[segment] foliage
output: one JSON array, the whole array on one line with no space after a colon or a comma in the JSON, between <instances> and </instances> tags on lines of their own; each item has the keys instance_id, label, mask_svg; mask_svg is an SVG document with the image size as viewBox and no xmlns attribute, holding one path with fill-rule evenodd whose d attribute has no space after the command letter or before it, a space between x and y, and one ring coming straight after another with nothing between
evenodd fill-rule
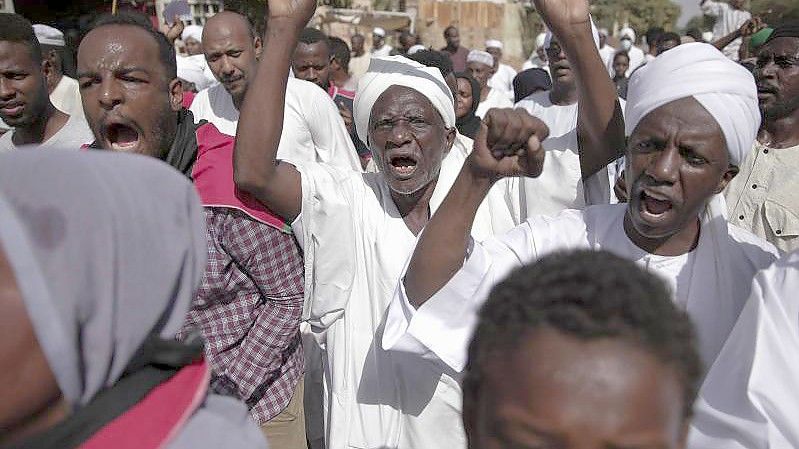
<instances>
[{"instance_id":1,"label":"foliage","mask_svg":"<svg viewBox=\"0 0 799 449\"><path fill-rule=\"evenodd\" d=\"M799 1L795 0L751 0L751 8L752 14L762 17L766 23L773 24L779 24L780 22L792 20L794 21L799 20Z\"/></svg>"},{"instance_id":2,"label":"foliage","mask_svg":"<svg viewBox=\"0 0 799 449\"><path fill-rule=\"evenodd\" d=\"M715 18L711 16L703 15L700 14L691 18L684 27L684 30L687 31L693 29L698 29L703 32L708 31L712 31L715 24Z\"/></svg>"},{"instance_id":3,"label":"foliage","mask_svg":"<svg viewBox=\"0 0 799 449\"><path fill-rule=\"evenodd\" d=\"M667 30L674 30L682 8L670 0L595 0L592 6L592 13L599 26L611 29L615 24L622 26L626 21L640 36L651 27L660 26Z\"/></svg>"}]
</instances>

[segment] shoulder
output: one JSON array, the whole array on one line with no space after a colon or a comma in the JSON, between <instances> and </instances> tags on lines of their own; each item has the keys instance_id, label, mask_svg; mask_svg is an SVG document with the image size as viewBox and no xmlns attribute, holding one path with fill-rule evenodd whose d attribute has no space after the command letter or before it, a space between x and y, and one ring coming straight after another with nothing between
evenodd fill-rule
<instances>
[{"instance_id":1,"label":"shoulder","mask_svg":"<svg viewBox=\"0 0 799 449\"><path fill-rule=\"evenodd\" d=\"M748 231L733 224L727 223L728 233L731 245L728 245L731 250L740 252L743 258L738 257L732 259L737 261L748 260L763 269L763 264L769 264L775 260L779 255L779 253L775 246L763 239Z\"/></svg>"},{"instance_id":2,"label":"shoulder","mask_svg":"<svg viewBox=\"0 0 799 449\"><path fill-rule=\"evenodd\" d=\"M549 99L549 91L539 91L528 96L516 103L517 107L521 107L530 111L551 106L552 104Z\"/></svg>"}]
</instances>

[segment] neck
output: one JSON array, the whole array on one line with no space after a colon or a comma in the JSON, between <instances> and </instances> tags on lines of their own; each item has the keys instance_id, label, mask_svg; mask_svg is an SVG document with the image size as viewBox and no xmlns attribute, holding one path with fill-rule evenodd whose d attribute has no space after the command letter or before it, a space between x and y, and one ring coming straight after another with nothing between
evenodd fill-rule
<instances>
[{"instance_id":1,"label":"neck","mask_svg":"<svg viewBox=\"0 0 799 449\"><path fill-rule=\"evenodd\" d=\"M342 88L351 78L348 72L343 69L339 71L332 72L331 77L331 82L337 87Z\"/></svg>"},{"instance_id":2,"label":"neck","mask_svg":"<svg viewBox=\"0 0 799 449\"><path fill-rule=\"evenodd\" d=\"M13 143L18 146L21 145L40 144L44 142L54 135L68 120L69 116L62 112L56 109L48 99L47 104L43 112L37 116L35 121L29 126L25 127L16 128L13 135Z\"/></svg>"},{"instance_id":3,"label":"neck","mask_svg":"<svg viewBox=\"0 0 799 449\"><path fill-rule=\"evenodd\" d=\"M550 92L550 100L553 104L563 106L575 104L578 100L577 90L575 85L571 84L561 83L556 80L553 84L553 88Z\"/></svg>"},{"instance_id":4,"label":"neck","mask_svg":"<svg viewBox=\"0 0 799 449\"><path fill-rule=\"evenodd\" d=\"M437 184L437 180L433 180L428 185L416 192L409 194L404 194L398 193L392 190L391 193L392 198L401 216L408 227L412 231L414 235L418 235L427 223L430 215L429 202Z\"/></svg>"},{"instance_id":5,"label":"neck","mask_svg":"<svg viewBox=\"0 0 799 449\"><path fill-rule=\"evenodd\" d=\"M63 73L61 73L60 69L55 69L54 72L53 76L51 80L48 84L48 92L51 94L63 78Z\"/></svg>"},{"instance_id":6,"label":"neck","mask_svg":"<svg viewBox=\"0 0 799 449\"><path fill-rule=\"evenodd\" d=\"M453 46L449 44L447 44L447 45L445 48L446 50L451 52L455 52L458 50L458 46Z\"/></svg>"},{"instance_id":7,"label":"neck","mask_svg":"<svg viewBox=\"0 0 799 449\"><path fill-rule=\"evenodd\" d=\"M641 235L634 227L629 216L629 211L625 213L624 222L624 230L629 239L639 248L651 254L663 256L677 256L688 253L697 246L700 233L700 224L698 218L677 233L670 236L657 238L652 238Z\"/></svg>"},{"instance_id":8,"label":"neck","mask_svg":"<svg viewBox=\"0 0 799 449\"><path fill-rule=\"evenodd\" d=\"M774 120L765 119L759 132L758 141L763 144L773 148L786 148L799 145L799 108L790 115Z\"/></svg>"},{"instance_id":9,"label":"neck","mask_svg":"<svg viewBox=\"0 0 799 449\"><path fill-rule=\"evenodd\" d=\"M491 88L486 85L485 86L481 86L481 91L480 100L481 102L486 100L490 92Z\"/></svg>"}]
</instances>

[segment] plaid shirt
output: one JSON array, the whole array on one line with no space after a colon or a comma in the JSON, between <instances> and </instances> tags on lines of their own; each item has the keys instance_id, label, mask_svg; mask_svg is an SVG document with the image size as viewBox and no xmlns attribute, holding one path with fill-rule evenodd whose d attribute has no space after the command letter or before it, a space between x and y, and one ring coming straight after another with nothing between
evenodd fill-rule
<instances>
[{"instance_id":1,"label":"plaid shirt","mask_svg":"<svg viewBox=\"0 0 799 449\"><path fill-rule=\"evenodd\" d=\"M237 209L207 207L205 211L208 243L208 261L200 289L188 317L181 336L191 329L200 329L206 341L206 354L213 372L211 387L214 392L237 397L246 403L256 421L262 425L286 408L304 371L304 361L299 329L303 303L303 260L293 236L253 219Z\"/></svg>"}]
</instances>

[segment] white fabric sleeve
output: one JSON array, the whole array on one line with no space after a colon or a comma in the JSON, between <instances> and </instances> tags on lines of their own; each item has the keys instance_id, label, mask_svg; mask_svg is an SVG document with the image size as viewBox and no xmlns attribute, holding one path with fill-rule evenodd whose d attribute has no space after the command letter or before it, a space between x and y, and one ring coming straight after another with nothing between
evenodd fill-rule
<instances>
[{"instance_id":1,"label":"white fabric sleeve","mask_svg":"<svg viewBox=\"0 0 799 449\"><path fill-rule=\"evenodd\" d=\"M303 319L316 327L325 328L342 316L350 294L356 270L356 233L354 217L358 203L356 198L358 181L362 184L357 173L328 166L324 164L309 163L296 167L301 176L302 192L301 213L291 225L304 252L305 280L305 303Z\"/></svg>"},{"instance_id":2,"label":"white fabric sleeve","mask_svg":"<svg viewBox=\"0 0 799 449\"><path fill-rule=\"evenodd\" d=\"M417 310L409 303L403 286L404 272L388 312L382 343L383 349L412 353L424 356L431 352L440 360L457 371L463 371L467 360L467 351L480 309L492 287L501 280L513 269L536 258L537 254L530 222L526 222L501 236L489 239L481 243L471 239L464 264L448 283Z\"/></svg>"}]
</instances>

